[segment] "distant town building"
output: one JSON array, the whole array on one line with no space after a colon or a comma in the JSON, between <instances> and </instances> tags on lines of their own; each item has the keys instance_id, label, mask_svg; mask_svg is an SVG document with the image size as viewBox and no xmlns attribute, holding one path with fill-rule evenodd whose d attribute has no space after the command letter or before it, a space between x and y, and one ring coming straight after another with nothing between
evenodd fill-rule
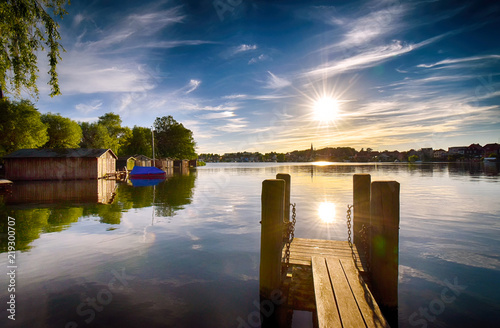
<instances>
[{"instance_id":1,"label":"distant town building","mask_svg":"<svg viewBox=\"0 0 500 328\"><path fill-rule=\"evenodd\" d=\"M448 150L448 155L464 155L467 148L468 147L449 147Z\"/></svg>"},{"instance_id":2,"label":"distant town building","mask_svg":"<svg viewBox=\"0 0 500 328\"><path fill-rule=\"evenodd\" d=\"M464 155L468 158L478 158L483 157L484 153L484 151L483 147L478 144L472 144L464 150Z\"/></svg>"},{"instance_id":3,"label":"distant town building","mask_svg":"<svg viewBox=\"0 0 500 328\"><path fill-rule=\"evenodd\" d=\"M437 160L444 159L445 159L448 154L447 151L446 151L442 149L437 149L439 150L434 150L433 157L433 158Z\"/></svg>"},{"instance_id":4,"label":"distant town building","mask_svg":"<svg viewBox=\"0 0 500 328\"><path fill-rule=\"evenodd\" d=\"M489 157L490 155L495 154L497 155L497 158L500 157L500 144L496 143L492 143L490 144L486 144L483 148L485 157Z\"/></svg>"}]
</instances>

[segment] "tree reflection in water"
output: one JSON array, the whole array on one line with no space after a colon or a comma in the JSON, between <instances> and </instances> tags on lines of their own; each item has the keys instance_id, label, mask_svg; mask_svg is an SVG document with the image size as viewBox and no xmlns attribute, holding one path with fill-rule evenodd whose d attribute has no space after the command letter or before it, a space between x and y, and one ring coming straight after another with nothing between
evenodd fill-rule
<instances>
[{"instance_id":1,"label":"tree reflection in water","mask_svg":"<svg viewBox=\"0 0 500 328\"><path fill-rule=\"evenodd\" d=\"M174 216L176 212L191 203L196 177L196 172L184 172L184 174L173 174L155 186L135 187L127 183L119 183L115 185L115 181L110 180L90 181L51 181L14 183L12 194L0 195L0 252L6 252L8 244L7 235L7 226L8 216L16 218L16 250L23 251L29 250L33 241L39 238L42 233L48 233L64 231L83 218L95 218L103 224L117 225L121 223L122 213L132 209L151 207L154 201L155 216L168 217ZM98 200L111 201L111 204L102 204ZM89 184L97 186L96 188L89 188Z\"/></svg>"}]
</instances>

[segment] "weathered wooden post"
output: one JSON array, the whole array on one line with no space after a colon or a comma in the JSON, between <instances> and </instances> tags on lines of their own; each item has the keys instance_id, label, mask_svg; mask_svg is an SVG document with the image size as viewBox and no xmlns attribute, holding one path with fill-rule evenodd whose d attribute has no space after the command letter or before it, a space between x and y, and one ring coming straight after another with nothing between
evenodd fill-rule
<instances>
[{"instance_id":1,"label":"weathered wooden post","mask_svg":"<svg viewBox=\"0 0 500 328\"><path fill-rule=\"evenodd\" d=\"M364 224L367 230L370 225L370 198L371 178L370 174L354 174L353 179L353 204L354 208L353 217L353 223L352 227L353 235L353 242L360 250L362 246L362 238L360 232Z\"/></svg>"},{"instance_id":2,"label":"weathered wooden post","mask_svg":"<svg viewBox=\"0 0 500 328\"><path fill-rule=\"evenodd\" d=\"M283 225L285 201L285 181L281 179L268 179L263 181L262 185L261 204L261 241L260 264L260 295L262 299L272 300L271 295L281 287L281 264L283 241Z\"/></svg>"},{"instance_id":3,"label":"weathered wooden post","mask_svg":"<svg viewBox=\"0 0 500 328\"><path fill-rule=\"evenodd\" d=\"M283 173L279 173L276 175L276 179L281 179L285 181L285 195L284 216L284 221L289 223L290 219L290 203L291 183L291 178L290 174Z\"/></svg>"},{"instance_id":4,"label":"weathered wooden post","mask_svg":"<svg viewBox=\"0 0 500 328\"><path fill-rule=\"evenodd\" d=\"M371 252L371 279L374 295L379 305L383 308L391 310L397 308L398 302L398 266L399 244L400 201L400 184L395 181L374 181L371 185L371 223L372 227Z\"/></svg>"}]
</instances>

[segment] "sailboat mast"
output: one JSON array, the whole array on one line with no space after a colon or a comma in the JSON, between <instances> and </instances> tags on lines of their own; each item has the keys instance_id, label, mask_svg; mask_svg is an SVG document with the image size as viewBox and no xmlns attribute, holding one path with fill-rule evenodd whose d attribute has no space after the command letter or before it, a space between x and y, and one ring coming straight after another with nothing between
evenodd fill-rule
<instances>
[{"instance_id":1,"label":"sailboat mast","mask_svg":"<svg viewBox=\"0 0 500 328\"><path fill-rule=\"evenodd\" d=\"M154 128L150 131L152 131L152 145L153 161L153 166L155 166L155 153L154 138Z\"/></svg>"}]
</instances>

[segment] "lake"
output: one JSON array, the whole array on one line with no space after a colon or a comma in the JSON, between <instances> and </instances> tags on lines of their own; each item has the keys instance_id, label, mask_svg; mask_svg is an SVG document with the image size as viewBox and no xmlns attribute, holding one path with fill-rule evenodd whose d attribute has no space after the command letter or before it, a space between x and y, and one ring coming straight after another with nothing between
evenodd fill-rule
<instances>
[{"instance_id":1,"label":"lake","mask_svg":"<svg viewBox=\"0 0 500 328\"><path fill-rule=\"evenodd\" d=\"M154 186L136 186L112 181L60 182L15 182L12 195L4 195L0 203L1 222L0 291L1 327L244 327L259 301L260 203L261 184L264 179L275 177L276 173L289 173L292 179L291 202L297 204L296 237L341 240L347 240L346 209L352 202L352 176L356 173L370 173L373 180L395 180L401 183L401 200L399 302L399 327L497 327L500 317L500 180L498 164L409 164L300 163L211 163L192 171L175 175ZM8 319L10 277L9 270L15 270L15 322ZM8 224L15 228L16 247L15 258L8 256ZM295 313L293 327L311 327L311 316L307 313ZM328 203L329 212L320 211Z\"/></svg>"}]
</instances>

